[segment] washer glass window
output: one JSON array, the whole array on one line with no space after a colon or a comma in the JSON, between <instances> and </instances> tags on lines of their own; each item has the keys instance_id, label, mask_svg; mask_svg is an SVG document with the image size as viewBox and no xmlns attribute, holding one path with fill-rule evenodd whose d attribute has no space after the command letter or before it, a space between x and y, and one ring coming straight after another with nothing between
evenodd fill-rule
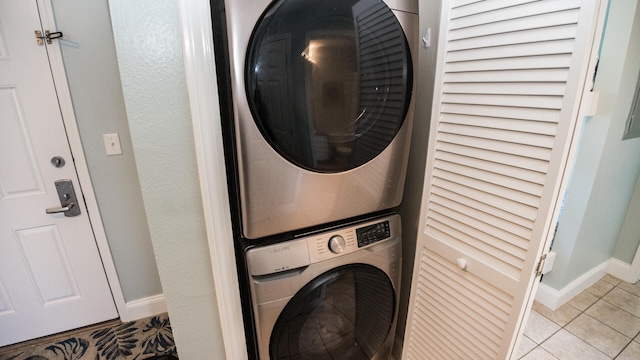
<instances>
[{"instance_id":1,"label":"washer glass window","mask_svg":"<svg viewBox=\"0 0 640 360\"><path fill-rule=\"evenodd\" d=\"M408 45L400 24L391 10L381 0L277 0L263 15L256 27L249 44L245 76L248 101L258 128L273 148L289 161L308 170L323 172L339 172L355 168L366 163L381 153L393 139L403 123L409 105L412 85L412 67Z\"/></svg>"},{"instance_id":2,"label":"washer glass window","mask_svg":"<svg viewBox=\"0 0 640 360\"><path fill-rule=\"evenodd\" d=\"M352 264L334 269L316 278L300 290L289 302L283 310L273 329L270 342L270 351L271 359L328 359L339 360L370 359L380 350L392 327L395 305L395 293L391 281L383 271L370 265Z\"/></svg>"}]
</instances>

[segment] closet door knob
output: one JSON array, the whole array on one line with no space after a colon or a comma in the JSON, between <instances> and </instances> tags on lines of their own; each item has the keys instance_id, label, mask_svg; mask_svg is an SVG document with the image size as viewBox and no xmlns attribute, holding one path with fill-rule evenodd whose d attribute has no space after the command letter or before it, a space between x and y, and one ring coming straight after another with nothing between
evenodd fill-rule
<instances>
[{"instance_id":1,"label":"closet door knob","mask_svg":"<svg viewBox=\"0 0 640 360\"><path fill-rule=\"evenodd\" d=\"M466 259L462 258L458 258L456 261L457 264L461 270L466 271L467 271L467 263Z\"/></svg>"}]
</instances>

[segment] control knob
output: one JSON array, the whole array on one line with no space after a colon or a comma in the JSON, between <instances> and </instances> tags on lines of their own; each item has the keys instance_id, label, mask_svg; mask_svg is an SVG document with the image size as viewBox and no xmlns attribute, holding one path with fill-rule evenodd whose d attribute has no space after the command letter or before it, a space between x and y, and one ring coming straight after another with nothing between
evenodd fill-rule
<instances>
[{"instance_id":1,"label":"control knob","mask_svg":"<svg viewBox=\"0 0 640 360\"><path fill-rule=\"evenodd\" d=\"M328 246L331 252L335 254L341 253L345 248L346 247L346 243L345 239L341 236L340 235L336 235L334 236L333 236L329 239Z\"/></svg>"}]
</instances>

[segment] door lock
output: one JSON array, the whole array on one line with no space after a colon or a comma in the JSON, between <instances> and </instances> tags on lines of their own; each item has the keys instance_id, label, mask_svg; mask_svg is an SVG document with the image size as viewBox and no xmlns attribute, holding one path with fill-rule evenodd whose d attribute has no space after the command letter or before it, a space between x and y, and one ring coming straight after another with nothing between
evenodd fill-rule
<instances>
[{"instance_id":1,"label":"door lock","mask_svg":"<svg viewBox=\"0 0 640 360\"><path fill-rule=\"evenodd\" d=\"M40 30L36 30L34 31L36 39L38 45L43 45L43 40L46 40L47 44L52 44L52 40L55 39L62 38L64 33L60 32L50 32L49 30L45 30L44 34L44 36Z\"/></svg>"},{"instance_id":2,"label":"door lock","mask_svg":"<svg viewBox=\"0 0 640 360\"><path fill-rule=\"evenodd\" d=\"M51 159L51 163L54 167L59 168L63 167L65 164L66 163L63 157L59 156L55 156Z\"/></svg>"},{"instance_id":3,"label":"door lock","mask_svg":"<svg viewBox=\"0 0 640 360\"><path fill-rule=\"evenodd\" d=\"M77 204L77 200L72 182L68 179L55 180L55 184L61 206L46 209L47 214L63 213L67 217L71 217L76 216L80 214L80 208Z\"/></svg>"}]
</instances>

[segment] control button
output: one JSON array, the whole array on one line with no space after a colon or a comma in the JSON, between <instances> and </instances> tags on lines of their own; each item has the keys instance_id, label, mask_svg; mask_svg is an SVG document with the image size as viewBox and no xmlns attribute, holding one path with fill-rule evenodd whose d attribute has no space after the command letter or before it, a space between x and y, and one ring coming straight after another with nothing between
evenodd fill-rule
<instances>
[{"instance_id":1,"label":"control button","mask_svg":"<svg viewBox=\"0 0 640 360\"><path fill-rule=\"evenodd\" d=\"M341 253L344 249L345 249L346 245L345 239L343 237L339 235L335 235L330 238L328 244L329 250L335 254Z\"/></svg>"}]
</instances>

